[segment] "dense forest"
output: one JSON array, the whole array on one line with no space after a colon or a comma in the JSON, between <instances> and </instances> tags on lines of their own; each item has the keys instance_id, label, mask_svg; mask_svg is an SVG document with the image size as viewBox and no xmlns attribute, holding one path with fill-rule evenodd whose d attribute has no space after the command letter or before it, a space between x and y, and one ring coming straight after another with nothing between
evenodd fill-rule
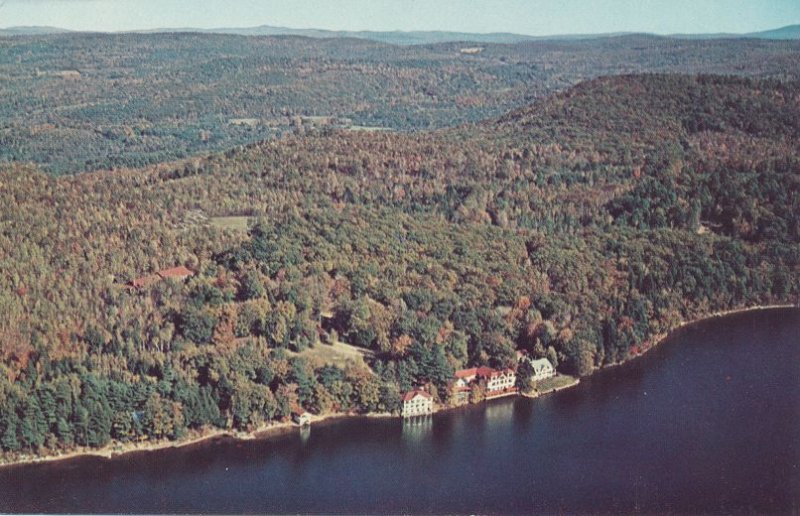
<instances>
[{"instance_id":1,"label":"dense forest","mask_svg":"<svg viewBox=\"0 0 800 516\"><path fill-rule=\"evenodd\" d=\"M476 43L399 46L357 39L311 39L299 37L250 37L192 33L186 34L72 34L0 37L0 162L36 162L46 171L59 174L115 168L138 167L214 152L326 124L364 130L379 128L406 131L446 127L496 117L585 80L604 75L649 72L730 74L787 80L800 78L799 41L737 40L688 40L636 35L579 40L521 42L514 44L480 44L478 53L462 53Z\"/></svg>"},{"instance_id":2,"label":"dense forest","mask_svg":"<svg viewBox=\"0 0 800 516\"><path fill-rule=\"evenodd\" d=\"M5 164L0 174L0 447L9 456L158 438L178 439L189 430L213 427L246 430L287 417L298 406L318 413L396 411L403 390L428 384L439 402L449 403L452 371L466 366L512 366L517 349L550 359L560 371L583 376L643 351L655 337L688 320L728 308L798 301L800 284L800 83L788 80L684 75L628 75L594 79L481 123L424 132L358 132L336 127L316 127L206 155L139 168L56 177L30 164ZM125 287L131 279L181 264L197 273L186 280L165 279L139 288ZM365 359L338 364L318 358L337 341L365 349Z\"/></svg>"}]
</instances>

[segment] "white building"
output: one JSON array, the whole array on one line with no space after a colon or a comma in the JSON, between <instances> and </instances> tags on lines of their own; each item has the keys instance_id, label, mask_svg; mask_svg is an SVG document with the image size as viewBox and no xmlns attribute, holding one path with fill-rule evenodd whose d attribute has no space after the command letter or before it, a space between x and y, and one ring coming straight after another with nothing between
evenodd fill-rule
<instances>
[{"instance_id":1,"label":"white building","mask_svg":"<svg viewBox=\"0 0 800 516\"><path fill-rule=\"evenodd\" d=\"M459 391L466 391L470 390L471 383L475 380L477 376L477 372L478 368L471 368L456 371L454 384L455 388Z\"/></svg>"},{"instance_id":2,"label":"white building","mask_svg":"<svg viewBox=\"0 0 800 516\"><path fill-rule=\"evenodd\" d=\"M544 358L534 360L528 359L533 369L534 373L532 379L537 381L553 377L556 373L555 370L549 360Z\"/></svg>"},{"instance_id":3,"label":"white building","mask_svg":"<svg viewBox=\"0 0 800 516\"><path fill-rule=\"evenodd\" d=\"M405 393L402 399L403 403L402 413L403 417L413 417L431 414L433 411L433 397L428 393L419 389L414 389L406 393Z\"/></svg>"},{"instance_id":4,"label":"white building","mask_svg":"<svg viewBox=\"0 0 800 516\"><path fill-rule=\"evenodd\" d=\"M298 426L302 427L310 425L311 421L311 414L304 410L300 409L292 412L292 421Z\"/></svg>"},{"instance_id":5,"label":"white building","mask_svg":"<svg viewBox=\"0 0 800 516\"><path fill-rule=\"evenodd\" d=\"M486 367L478 368L478 377L485 379L486 383L486 393L491 394L508 390L513 389L516 383L516 375L514 371L510 369L496 370Z\"/></svg>"},{"instance_id":6,"label":"white building","mask_svg":"<svg viewBox=\"0 0 800 516\"><path fill-rule=\"evenodd\" d=\"M516 377L514 370L510 369L497 370L486 366L480 367L467 369L456 371L454 385L456 392L462 394L470 391L475 381L481 380L485 383L487 395L491 395L515 391Z\"/></svg>"}]
</instances>

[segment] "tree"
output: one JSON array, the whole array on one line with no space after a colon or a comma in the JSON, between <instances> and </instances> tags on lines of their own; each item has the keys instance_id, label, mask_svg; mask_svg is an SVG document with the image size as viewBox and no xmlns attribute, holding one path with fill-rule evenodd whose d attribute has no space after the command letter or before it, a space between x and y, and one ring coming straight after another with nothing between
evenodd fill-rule
<instances>
[{"instance_id":1,"label":"tree","mask_svg":"<svg viewBox=\"0 0 800 516\"><path fill-rule=\"evenodd\" d=\"M314 386L313 396L308 406L310 409L319 414L324 414L329 412L334 408L336 401L334 397L323 384L317 382Z\"/></svg>"},{"instance_id":2,"label":"tree","mask_svg":"<svg viewBox=\"0 0 800 516\"><path fill-rule=\"evenodd\" d=\"M113 438L119 441L129 441L135 437L133 419L132 413L125 411L116 411L112 417L111 434Z\"/></svg>"},{"instance_id":3,"label":"tree","mask_svg":"<svg viewBox=\"0 0 800 516\"><path fill-rule=\"evenodd\" d=\"M232 347L235 341L235 328L237 320L237 311L235 305L231 304L225 306L220 310L220 314L214 327L212 334L212 340L215 346L224 347Z\"/></svg>"},{"instance_id":4,"label":"tree","mask_svg":"<svg viewBox=\"0 0 800 516\"><path fill-rule=\"evenodd\" d=\"M380 401L380 382L373 374L366 370L353 368L347 372L347 378L353 389L352 396L353 404L363 412L375 411Z\"/></svg>"},{"instance_id":5,"label":"tree","mask_svg":"<svg viewBox=\"0 0 800 516\"><path fill-rule=\"evenodd\" d=\"M89 414L86 437L86 444L93 447L101 447L108 443L111 439L112 417L107 406L101 403L93 403L88 408Z\"/></svg>"},{"instance_id":6,"label":"tree","mask_svg":"<svg viewBox=\"0 0 800 516\"><path fill-rule=\"evenodd\" d=\"M179 323L179 327L184 337L198 344L207 343L211 341L216 323L216 318L203 308L187 307L181 315Z\"/></svg>"},{"instance_id":7,"label":"tree","mask_svg":"<svg viewBox=\"0 0 800 516\"><path fill-rule=\"evenodd\" d=\"M260 298L248 301L240 305L237 316L235 331L236 337L245 337L250 335L263 336L268 334L268 317L271 311L271 306L267 298Z\"/></svg>"},{"instance_id":8,"label":"tree","mask_svg":"<svg viewBox=\"0 0 800 516\"><path fill-rule=\"evenodd\" d=\"M0 437L0 444L4 450L15 451L21 447L17 435L17 424L16 420L8 420L6 423L1 436Z\"/></svg>"},{"instance_id":9,"label":"tree","mask_svg":"<svg viewBox=\"0 0 800 516\"><path fill-rule=\"evenodd\" d=\"M248 300L260 298L264 296L266 292L257 272L253 270L249 270L244 276L241 281L240 296L241 300Z\"/></svg>"},{"instance_id":10,"label":"tree","mask_svg":"<svg viewBox=\"0 0 800 516\"><path fill-rule=\"evenodd\" d=\"M271 343L274 347L285 348L289 345L291 338L291 330L294 325L294 321L297 315L297 311L295 305L287 301L281 301L276 304L275 308L270 314L268 318L268 333Z\"/></svg>"},{"instance_id":11,"label":"tree","mask_svg":"<svg viewBox=\"0 0 800 516\"><path fill-rule=\"evenodd\" d=\"M400 391L397 385L393 383L382 383L380 390L380 399L378 407L379 410L385 412L399 412L402 406Z\"/></svg>"},{"instance_id":12,"label":"tree","mask_svg":"<svg viewBox=\"0 0 800 516\"><path fill-rule=\"evenodd\" d=\"M66 447L70 447L75 442L75 438L73 428L64 417L58 417L56 424L56 434L61 443Z\"/></svg>"},{"instance_id":13,"label":"tree","mask_svg":"<svg viewBox=\"0 0 800 516\"><path fill-rule=\"evenodd\" d=\"M481 380L480 381L474 382L471 388L469 396L469 402L473 404L479 403L485 400L486 394L486 386L485 381Z\"/></svg>"},{"instance_id":14,"label":"tree","mask_svg":"<svg viewBox=\"0 0 800 516\"><path fill-rule=\"evenodd\" d=\"M55 381L55 387L56 417L66 422L72 416L73 410L73 388L68 377L62 377Z\"/></svg>"},{"instance_id":15,"label":"tree","mask_svg":"<svg viewBox=\"0 0 800 516\"><path fill-rule=\"evenodd\" d=\"M71 425L75 430L75 442L80 445L84 446L89 445L89 411L80 404L76 404L72 420L70 421Z\"/></svg>"},{"instance_id":16,"label":"tree","mask_svg":"<svg viewBox=\"0 0 800 516\"><path fill-rule=\"evenodd\" d=\"M468 356L468 340L467 336L460 332L452 334L446 345L447 354L452 361L454 369L458 369L462 368L467 364Z\"/></svg>"},{"instance_id":17,"label":"tree","mask_svg":"<svg viewBox=\"0 0 800 516\"><path fill-rule=\"evenodd\" d=\"M582 338L577 338L570 341L565 350L565 354L567 358L567 363L570 370L579 376L585 376L591 373L594 367L595 347L591 342Z\"/></svg>"},{"instance_id":18,"label":"tree","mask_svg":"<svg viewBox=\"0 0 800 516\"><path fill-rule=\"evenodd\" d=\"M19 429L22 442L27 446L31 448L38 448L43 445L47 432L47 424L36 397L32 395L28 397L24 404L25 408Z\"/></svg>"},{"instance_id":19,"label":"tree","mask_svg":"<svg viewBox=\"0 0 800 516\"><path fill-rule=\"evenodd\" d=\"M288 417L298 404L297 389L296 385L288 384L281 384L278 388L275 393L276 406L275 417L281 419Z\"/></svg>"},{"instance_id":20,"label":"tree","mask_svg":"<svg viewBox=\"0 0 800 516\"><path fill-rule=\"evenodd\" d=\"M213 391L210 386L203 386L179 384L176 388L176 397L183 407L185 424L190 428L197 428L207 425L222 426L222 422L219 409L217 402L214 398Z\"/></svg>"},{"instance_id":21,"label":"tree","mask_svg":"<svg viewBox=\"0 0 800 516\"><path fill-rule=\"evenodd\" d=\"M443 346L437 345L433 349L431 365L429 369L429 373L430 379L440 392L448 393L447 386L453 377L454 373L454 369L447 359Z\"/></svg>"},{"instance_id":22,"label":"tree","mask_svg":"<svg viewBox=\"0 0 800 516\"><path fill-rule=\"evenodd\" d=\"M298 357L290 359L290 368L289 381L297 386L297 394L299 403L304 406L313 401L316 379L312 370L308 363L303 359Z\"/></svg>"},{"instance_id":23,"label":"tree","mask_svg":"<svg viewBox=\"0 0 800 516\"><path fill-rule=\"evenodd\" d=\"M231 406L231 415L233 419L233 427L239 430L246 430L253 419L253 406L258 404L254 399L251 385L244 381L238 381L232 397Z\"/></svg>"},{"instance_id":24,"label":"tree","mask_svg":"<svg viewBox=\"0 0 800 516\"><path fill-rule=\"evenodd\" d=\"M39 400L39 404L45 419L45 424L48 429L52 429L55 424L57 416L56 398L56 394L51 384L47 384L38 389L36 393Z\"/></svg>"},{"instance_id":25,"label":"tree","mask_svg":"<svg viewBox=\"0 0 800 516\"><path fill-rule=\"evenodd\" d=\"M516 386L523 392L528 392L533 388L532 381L534 374L534 370L529 360L522 360L517 367L516 376Z\"/></svg>"},{"instance_id":26,"label":"tree","mask_svg":"<svg viewBox=\"0 0 800 516\"><path fill-rule=\"evenodd\" d=\"M366 348L371 348L377 337L377 333L376 329L372 324L371 309L373 308L366 297L362 297L351 306L349 308L346 326L348 327L347 338L354 345Z\"/></svg>"},{"instance_id":27,"label":"tree","mask_svg":"<svg viewBox=\"0 0 800 516\"><path fill-rule=\"evenodd\" d=\"M159 393L155 392L150 395L145 404L143 410L142 422L146 433L151 437L156 438L160 438L172 436L175 431L175 420L172 408L167 400L164 400Z\"/></svg>"},{"instance_id":28,"label":"tree","mask_svg":"<svg viewBox=\"0 0 800 516\"><path fill-rule=\"evenodd\" d=\"M80 401L82 410L78 412L79 420L78 424L83 430L84 444L93 447L99 447L105 445L111 439L112 413L108 403L107 394L107 386L105 382L92 375L82 378L83 390Z\"/></svg>"},{"instance_id":29,"label":"tree","mask_svg":"<svg viewBox=\"0 0 800 516\"><path fill-rule=\"evenodd\" d=\"M556 351L553 346L548 346L546 353L546 357L555 370L558 366L558 356Z\"/></svg>"}]
</instances>

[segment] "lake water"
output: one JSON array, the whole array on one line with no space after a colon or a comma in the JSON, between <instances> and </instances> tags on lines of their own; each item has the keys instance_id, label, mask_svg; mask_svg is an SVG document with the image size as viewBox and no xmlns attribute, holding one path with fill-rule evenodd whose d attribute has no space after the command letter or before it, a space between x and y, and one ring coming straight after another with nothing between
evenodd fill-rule
<instances>
[{"instance_id":1,"label":"lake water","mask_svg":"<svg viewBox=\"0 0 800 516\"><path fill-rule=\"evenodd\" d=\"M358 418L326 423L276 438L242 442L223 439L186 448L134 454L113 459L90 458L0 469L0 512L208 512L331 513L476 512L487 513L574 512L629 512L798 513L800 504L800 309L744 313L685 327L645 357L595 375L577 387L536 400L506 399L435 415L424 423L404 423L397 419Z\"/></svg>"}]
</instances>

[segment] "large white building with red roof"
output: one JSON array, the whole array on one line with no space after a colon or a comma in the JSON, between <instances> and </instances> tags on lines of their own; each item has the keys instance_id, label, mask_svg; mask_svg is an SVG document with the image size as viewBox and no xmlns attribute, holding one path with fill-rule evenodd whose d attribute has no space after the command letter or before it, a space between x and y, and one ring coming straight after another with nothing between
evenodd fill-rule
<instances>
[{"instance_id":1,"label":"large white building with red roof","mask_svg":"<svg viewBox=\"0 0 800 516\"><path fill-rule=\"evenodd\" d=\"M486 392L487 396L491 396L495 394L512 392L515 388L516 378L516 373L511 369L496 370L488 367L483 367L478 369L478 377L486 380Z\"/></svg>"},{"instance_id":2,"label":"large white building with red roof","mask_svg":"<svg viewBox=\"0 0 800 516\"><path fill-rule=\"evenodd\" d=\"M454 389L458 396L459 394L462 401L465 401L467 393L472 389L472 385L477 381L481 381L485 382L486 390L486 396L491 397L513 393L517 391L516 384L516 374L513 369L505 369L499 370L484 366L479 367L459 370L455 373Z\"/></svg>"},{"instance_id":3,"label":"large white building with red roof","mask_svg":"<svg viewBox=\"0 0 800 516\"><path fill-rule=\"evenodd\" d=\"M428 393L420 389L414 389L405 393L402 398L403 405L402 410L403 417L412 417L432 414L433 410L433 397Z\"/></svg>"}]
</instances>

